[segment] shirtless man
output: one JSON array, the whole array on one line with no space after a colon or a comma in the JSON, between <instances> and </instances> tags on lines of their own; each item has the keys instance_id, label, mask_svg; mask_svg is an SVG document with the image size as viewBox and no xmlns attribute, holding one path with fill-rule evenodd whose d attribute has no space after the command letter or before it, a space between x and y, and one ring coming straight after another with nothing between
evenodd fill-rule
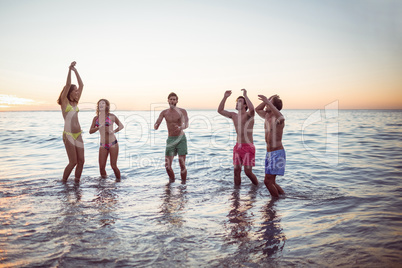
<instances>
[{"instance_id":1,"label":"shirtless man","mask_svg":"<svg viewBox=\"0 0 402 268\"><path fill-rule=\"evenodd\" d=\"M237 133L237 142L233 150L234 180L234 184L238 187L241 183L241 175L242 165L244 165L244 169L246 174L254 185L258 185L258 180L252 171L252 167L255 166L255 147L253 143L253 136L254 116L255 114L254 107L247 95L247 91L242 88L243 96L238 96L236 107L237 113L224 110L225 102L232 92L230 90L226 91L222 100L218 108L218 113L224 116L232 119Z\"/></svg>"},{"instance_id":2,"label":"shirtless man","mask_svg":"<svg viewBox=\"0 0 402 268\"><path fill-rule=\"evenodd\" d=\"M262 103L256 107L256 112L264 119L265 137L267 145L267 152L265 162L265 177L264 182L272 197L279 197L279 195L285 193L281 187L276 182L276 175L284 175L286 162L286 156L282 141L283 130L285 125L285 118L280 112L283 105L281 100L278 95L272 95L269 99L263 95L258 95Z\"/></svg>"},{"instance_id":3,"label":"shirtless man","mask_svg":"<svg viewBox=\"0 0 402 268\"><path fill-rule=\"evenodd\" d=\"M188 124L189 120L186 110L175 106L178 104L178 96L173 92L168 95L168 101L170 108L162 111L159 116L154 126L154 128L156 131L159 127L163 119L165 118L167 124L168 132L168 136L166 149L165 154L165 167L168 175L171 181L174 181L175 177L172 167L172 162L175 155L179 154L179 161L181 172L181 177L182 181L185 181L187 177L187 170L185 165L185 161L187 153L187 140L185 134L183 130L188 128Z\"/></svg>"}]
</instances>

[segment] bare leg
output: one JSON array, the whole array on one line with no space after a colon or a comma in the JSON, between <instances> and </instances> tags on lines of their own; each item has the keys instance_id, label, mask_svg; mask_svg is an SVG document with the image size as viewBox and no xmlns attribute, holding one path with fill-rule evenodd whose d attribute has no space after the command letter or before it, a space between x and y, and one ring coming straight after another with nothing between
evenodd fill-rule
<instances>
[{"instance_id":1,"label":"bare leg","mask_svg":"<svg viewBox=\"0 0 402 268\"><path fill-rule=\"evenodd\" d=\"M119 146L120 145L116 144L112 146L109 151L110 153L110 160L111 166L113 170L116 177L116 180L120 180L120 171L117 166L117 162L119 150Z\"/></svg>"},{"instance_id":2,"label":"bare leg","mask_svg":"<svg viewBox=\"0 0 402 268\"><path fill-rule=\"evenodd\" d=\"M254 185L258 185L258 180L254 173L252 171L252 166L246 166L244 167L245 173Z\"/></svg>"},{"instance_id":3,"label":"bare leg","mask_svg":"<svg viewBox=\"0 0 402 268\"><path fill-rule=\"evenodd\" d=\"M285 194L284 190L275 182L275 185L278 191L278 192L280 195Z\"/></svg>"},{"instance_id":4,"label":"bare leg","mask_svg":"<svg viewBox=\"0 0 402 268\"><path fill-rule=\"evenodd\" d=\"M241 184L241 166L239 165L234 165L234 183L236 186L240 186Z\"/></svg>"},{"instance_id":5,"label":"bare leg","mask_svg":"<svg viewBox=\"0 0 402 268\"><path fill-rule=\"evenodd\" d=\"M107 159L109 154L109 151L102 146L100 147L99 148L99 165L100 173L102 178L106 178L107 177L107 173L105 168L106 168Z\"/></svg>"},{"instance_id":6,"label":"bare leg","mask_svg":"<svg viewBox=\"0 0 402 268\"><path fill-rule=\"evenodd\" d=\"M77 165L77 157L76 148L73 141L75 140L70 136L66 134L63 134L63 141L66 149L67 155L69 159L69 163L66 167L63 174L62 182L66 184L67 180L75 166Z\"/></svg>"},{"instance_id":7,"label":"bare leg","mask_svg":"<svg viewBox=\"0 0 402 268\"><path fill-rule=\"evenodd\" d=\"M79 183L83 169L84 164L85 160L84 153L84 144L82 138L82 136L80 135L75 142L77 158L77 165L75 171L75 182Z\"/></svg>"},{"instance_id":8,"label":"bare leg","mask_svg":"<svg viewBox=\"0 0 402 268\"><path fill-rule=\"evenodd\" d=\"M168 175L170 179L170 180L174 180L175 178L175 176L172 168L172 164L174 156L165 156L165 167Z\"/></svg>"},{"instance_id":9,"label":"bare leg","mask_svg":"<svg viewBox=\"0 0 402 268\"><path fill-rule=\"evenodd\" d=\"M187 175L187 170L185 165L186 155L179 155L179 161L181 172L181 177L182 181L186 181Z\"/></svg>"},{"instance_id":10,"label":"bare leg","mask_svg":"<svg viewBox=\"0 0 402 268\"><path fill-rule=\"evenodd\" d=\"M275 182L276 178L276 175L266 174L265 177L264 182L272 197L279 197L279 194L284 194L284 192L282 188Z\"/></svg>"}]
</instances>

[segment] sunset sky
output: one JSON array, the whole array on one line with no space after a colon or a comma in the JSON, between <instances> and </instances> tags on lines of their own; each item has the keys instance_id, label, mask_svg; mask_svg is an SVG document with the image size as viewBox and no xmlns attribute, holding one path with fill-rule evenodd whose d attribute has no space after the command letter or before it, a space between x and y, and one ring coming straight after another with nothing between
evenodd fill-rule
<instances>
[{"instance_id":1,"label":"sunset sky","mask_svg":"<svg viewBox=\"0 0 402 268\"><path fill-rule=\"evenodd\" d=\"M177 0L107 1L0 0L0 111L21 110L59 110L56 101L65 83L70 62L74 60L85 85L80 104L89 107L102 98L107 98L120 110L149 110L152 104L166 102L168 94L173 91L179 95L178 106L189 109L216 109L226 90L234 90L226 108L234 108L235 97L241 94L240 89L245 88L254 104L258 104L257 94L271 95L279 94L283 100L285 109L320 109L337 100L341 109L402 109L402 0L340 0L336 1L308 0L261 1L253 0L220 0L181 1Z\"/></svg>"}]
</instances>

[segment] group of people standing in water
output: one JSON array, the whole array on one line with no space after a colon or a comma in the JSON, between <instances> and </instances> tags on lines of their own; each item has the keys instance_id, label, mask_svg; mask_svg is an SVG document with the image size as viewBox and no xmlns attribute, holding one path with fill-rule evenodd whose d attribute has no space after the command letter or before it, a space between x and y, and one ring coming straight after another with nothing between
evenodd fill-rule
<instances>
[{"instance_id":1,"label":"group of people standing in water","mask_svg":"<svg viewBox=\"0 0 402 268\"><path fill-rule=\"evenodd\" d=\"M233 149L234 183L237 186L241 184L241 173L243 165L245 173L254 185L258 185L258 180L252 170L255 165L255 148L253 140L254 117L256 113L264 119L265 136L267 147L267 151L265 159L265 174L264 183L272 196L277 197L285 192L276 182L276 175L284 175L286 162L286 156L282 141L283 130L285 125L285 118L281 113L282 101L276 94L268 98L263 95L257 95L262 102L255 108L249 99L246 90L242 88L243 94L236 99L236 112L231 112L224 109L226 101L232 93L230 90L225 92L223 98L218 107L218 113L232 120L237 134L236 144ZM84 163L84 149L81 129L78 118L78 105L84 85L76 67L76 62L72 62L69 67L66 83L57 101L61 108L65 123L64 125L63 138L69 162L64 171L62 180L65 184L75 166L75 182L79 183ZM187 153L187 141L184 131L190 125L186 109L177 107L178 96L173 92L168 95L169 108L162 111L153 127L157 131L164 118L167 124L168 136L165 153L165 167L170 180L174 180L175 176L172 166L174 156L178 155L181 179L185 181L187 177L187 171L185 163ZM106 167L107 160L110 154L110 163L117 180L121 179L120 171L117 165L119 146L115 133L121 131L124 127L119 118L110 112L110 102L105 99L100 99L97 104L96 115L93 119L89 132L91 134L99 131L100 135L99 158L100 173L103 178L107 178ZM71 75L74 71L79 87L71 83ZM117 128L113 129L115 124Z\"/></svg>"}]
</instances>

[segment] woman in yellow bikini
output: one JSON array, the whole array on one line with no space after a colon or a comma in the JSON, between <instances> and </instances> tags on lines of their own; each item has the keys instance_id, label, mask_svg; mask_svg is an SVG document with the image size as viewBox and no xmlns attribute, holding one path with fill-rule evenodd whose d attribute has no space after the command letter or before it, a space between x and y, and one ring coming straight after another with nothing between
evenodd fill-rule
<instances>
[{"instance_id":1,"label":"woman in yellow bikini","mask_svg":"<svg viewBox=\"0 0 402 268\"><path fill-rule=\"evenodd\" d=\"M100 99L97 104L96 116L93 119L89 133L92 134L99 130L100 136L99 159L99 163L100 173L102 178L106 178L107 174L105 169L108 156L110 155L110 163L116 177L116 181L120 181L121 176L120 171L117 166L117 161L119 150L119 146L115 134L116 133L124 128L123 124L119 120L114 114L110 113L110 102L105 99ZM113 124L117 124L117 128L113 129Z\"/></svg>"},{"instance_id":2,"label":"woman in yellow bikini","mask_svg":"<svg viewBox=\"0 0 402 268\"><path fill-rule=\"evenodd\" d=\"M57 102L61 107L62 113L65 123L64 122L63 140L69 160L69 162L64 171L62 180L65 184L75 166L75 182L79 183L84 163L84 147L83 140L81 135L82 131L79 123L78 116L79 109L77 105L81 96L83 88L83 83L75 67L76 62L72 62L69 68L66 84L61 93ZM71 72L74 72L78 82L78 87L71 83Z\"/></svg>"}]
</instances>

